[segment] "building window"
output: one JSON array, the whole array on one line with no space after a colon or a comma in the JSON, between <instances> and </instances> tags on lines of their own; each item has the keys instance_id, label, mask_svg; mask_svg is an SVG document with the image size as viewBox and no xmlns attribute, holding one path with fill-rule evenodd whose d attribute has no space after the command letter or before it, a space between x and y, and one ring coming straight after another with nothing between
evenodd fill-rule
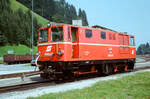
<instances>
[{"instance_id":1,"label":"building window","mask_svg":"<svg viewBox=\"0 0 150 99\"><path fill-rule=\"evenodd\" d=\"M85 34L86 38L91 38L92 36L92 30L85 30Z\"/></svg>"},{"instance_id":2,"label":"building window","mask_svg":"<svg viewBox=\"0 0 150 99\"><path fill-rule=\"evenodd\" d=\"M101 39L104 39L105 41L106 37L106 32L101 32Z\"/></svg>"}]
</instances>

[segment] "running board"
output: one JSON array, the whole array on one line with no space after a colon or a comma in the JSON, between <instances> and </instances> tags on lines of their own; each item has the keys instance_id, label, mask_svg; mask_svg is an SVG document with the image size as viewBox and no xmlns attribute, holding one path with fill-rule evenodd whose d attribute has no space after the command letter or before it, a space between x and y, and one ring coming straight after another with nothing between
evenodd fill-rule
<instances>
[{"instance_id":1,"label":"running board","mask_svg":"<svg viewBox=\"0 0 150 99\"><path fill-rule=\"evenodd\" d=\"M93 71L87 72L74 72L74 76L77 76L86 74L97 73L99 71L97 70Z\"/></svg>"}]
</instances>

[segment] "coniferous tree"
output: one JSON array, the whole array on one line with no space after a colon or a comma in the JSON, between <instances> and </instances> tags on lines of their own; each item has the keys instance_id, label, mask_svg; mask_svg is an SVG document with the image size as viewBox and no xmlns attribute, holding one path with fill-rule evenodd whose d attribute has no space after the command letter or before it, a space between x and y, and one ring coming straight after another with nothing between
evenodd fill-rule
<instances>
[{"instance_id":1,"label":"coniferous tree","mask_svg":"<svg viewBox=\"0 0 150 99\"><path fill-rule=\"evenodd\" d=\"M31 45L31 40L32 26L32 22L31 11L23 12L22 9L18 9L17 11L12 11L12 9L10 7L10 0L0 0L0 12L1 10L0 17L0 45L4 45L9 44L11 45L16 44L23 44L29 46ZM51 21L59 22L64 23L71 24L72 22L72 20L77 19L80 17L83 21L84 25L88 25L88 24L85 11L80 9L79 8L79 12L78 16L74 6L69 4L64 1L66 0L61 0L57 1L53 0L34 0L34 11L43 16ZM34 19L34 45L36 45L37 37L37 33L40 26L35 16ZM31 9L31 0L17 0L20 2L27 6L27 7Z\"/></svg>"},{"instance_id":2,"label":"coniferous tree","mask_svg":"<svg viewBox=\"0 0 150 99\"><path fill-rule=\"evenodd\" d=\"M15 12L10 9L10 5L9 0L1 0L0 3L0 9L1 7L0 12L1 10L0 17L0 44L3 45L9 44L12 45L24 44L25 45L30 46L31 42L31 28L32 24L31 19L31 13L30 11L24 12L23 13L22 9L19 9L16 11ZM34 30L35 28L34 32L35 34L34 36L35 42L37 41L37 33L40 26L40 24L38 23L36 18L34 16ZM36 46L36 43L34 43L35 44Z\"/></svg>"},{"instance_id":3,"label":"coniferous tree","mask_svg":"<svg viewBox=\"0 0 150 99\"><path fill-rule=\"evenodd\" d=\"M82 15L83 25L88 26L88 23L86 14L84 10L82 12L83 17Z\"/></svg>"},{"instance_id":4,"label":"coniferous tree","mask_svg":"<svg viewBox=\"0 0 150 99\"><path fill-rule=\"evenodd\" d=\"M86 14L84 10L79 9L79 14L77 15L75 7L73 5L69 4L64 0L34 0L34 11L45 18L51 21L57 22L60 23L64 23L71 24L72 22L72 20L77 19L81 19L83 21L83 25L87 26L88 24L88 22ZM16 0L18 1L25 5L26 6L31 9L31 0Z\"/></svg>"},{"instance_id":5,"label":"coniferous tree","mask_svg":"<svg viewBox=\"0 0 150 99\"><path fill-rule=\"evenodd\" d=\"M146 48L149 48L150 46L148 42L146 44Z\"/></svg>"},{"instance_id":6,"label":"coniferous tree","mask_svg":"<svg viewBox=\"0 0 150 99\"><path fill-rule=\"evenodd\" d=\"M150 47L148 42L145 44L140 44L140 45L137 49L137 54L140 55L150 54Z\"/></svg>"},{"instance_id":7,"label":"coniferous tree","mask_svg":"<svg viewBox=\"0 0 150 99\"><path fill-rule=\"evenodd\" d=\"M81 8L79 8L79 14L78 15L79 19L83 20L82 21L82 23L84 26L88 26L88 23L86 14L84 10L81 10Z\"/></svg>"}]
</instances>

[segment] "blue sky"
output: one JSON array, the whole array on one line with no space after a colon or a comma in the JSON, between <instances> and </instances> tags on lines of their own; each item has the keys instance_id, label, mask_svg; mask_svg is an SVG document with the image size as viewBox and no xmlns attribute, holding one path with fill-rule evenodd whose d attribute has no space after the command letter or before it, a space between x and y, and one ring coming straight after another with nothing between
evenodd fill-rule
<instances>
[{"instance_id":1,"label":"blue sky","mask_svg":"<svg viewBox=\"0 0 150 99\"><path fill-rule=\"evenodd\" d=\"M128 32L128 34L132 34L135 35L136 43L137 46L142 43L150 42L150 4L150 0L65 0L68 2L71 4L72 4L78 9L79 7L85 10L87 14L88 20L90 26L96 25L100 25L120 32Z\"/></svg>"}]
</instances>

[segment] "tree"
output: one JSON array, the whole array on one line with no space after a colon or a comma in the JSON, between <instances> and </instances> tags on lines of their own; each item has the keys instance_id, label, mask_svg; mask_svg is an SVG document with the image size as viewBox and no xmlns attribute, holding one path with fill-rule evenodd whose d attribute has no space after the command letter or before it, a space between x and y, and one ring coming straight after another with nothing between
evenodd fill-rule
<instances>
[{"instance_id":1,"label":"tree","mask_svg":"<svg viewBox=\"0 0 150 99\"><path fill-rule=\"evenodd\" d=\"M141 47L138 47L137 51L137 55L143 55L143 52Z\"/></svg>"},{"instance_id":2,"label":"tree","mask_svg":"<svg viewBox=\"0 0 150 99\"><path fill-rule=\"evenodd\" d=\"M88 24L87 18L86 14L84 10L83 11L80 9L79 8L79 12L78 16L77 13L76 9L73 5L69 4L64 0L34 0L34 11L45 18L51 21L54 21L59 23L63 22L64 23L71 24L72 22L72 20L77 19L82 19L83 23L83 25L87 26ZM25 5L26 6L31 9L31 0L16 0L18 1Z\"/></svg>"},{"instance_id":3,"label":"tree","mask_svg":"<svg viewBox=\"0 0 150 99\"><path fill-rule=\"evenodd\" d=\"M64 17L59 14L56 14L52 17L54 22L63 23L65 22Z\"/></svg>"},{"instance_id":4,"label":"tree","mask_svg":"<svg viewBox=\"0 0 150 99\"><path fill-rule=\"evenodd\" d=\"M148 41L146 44L146 48L149 48L150 47Z\"/></svg>"},{"instance_id":5,"label":"tree","mask_svg":"<svg viewBox=\"0 0 150 99\"><path fill-rule=\"evenodd\" d=\"M86 13L83 9L82 14L84 15L82 17L83 21L83 25L86 26L88 26L87 15L86 17Z\"/></svg>"},{"instance_id":6,"label":"tree","mask_svg":"<svg viewBox=\"0 0 150 99\"><path fill-rule=\"evenodd\" d=\"M7 39L4 34L0 31L0 46L2 46L6 44L7 44Z\"/></svg>"},{"instance_id":7,"label":"tree","mask_svg":"<svg viewBox=\"0 0 150 99\"><path fill-rule=\"evenodd\" d=\"M31 15L31 11L23 12L22 9L19 9L16 11L15 12L10 9L9 6L10 6L7 0L3 0L1 1L0 2L0 6L1 4L0 8L4 9L2 10L0 9L2 11L0 15L0 44L3 45L9 44L12 45L24 44L25 45L30 46L31 42L31 32L32 34L31 29L32 23L31 19L32 19ZM35 41L34 39L34 43L36 46L37 37L37 33L40 26L40 24L38 23L36 18L34 16L34 33L35 33L34 37Z\"/></svg>"},{"instance_id":8,"label":"tree","mask_svg":"<svg viewBox=\"0 0 150 99\"><path fill-rule=\"evenodd\" d=\"M137 54L140 55L150 54L150 47L148 42L145 44L140 44L140 45L137 50Z\"/></svg>"},{"instance_id":9,"label":"tree","mask_svg":"<svg viewBox=\"0 0 150 99\"><path fill-rule=\"evenodd\" d=\"M80 7L79 10L79 14L78 15L79 19L82 19L82 22L83 26L88 26L88 23L86 13L83 9L82 11Z\"/></svg>"}]
</instances>

